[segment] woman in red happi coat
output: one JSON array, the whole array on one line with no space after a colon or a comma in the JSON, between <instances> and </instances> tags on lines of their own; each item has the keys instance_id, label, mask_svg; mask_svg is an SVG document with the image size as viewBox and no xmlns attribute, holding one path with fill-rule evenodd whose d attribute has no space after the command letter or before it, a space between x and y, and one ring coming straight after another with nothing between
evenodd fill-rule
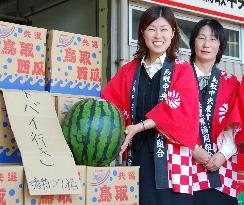
<instances>
[{"instance_id":1,"label":"woman in red happi coat","mask_svg":"<svg viewBox=\"0 0 244 205\"><path fill-rule=\"evenodd\" d=\"M238 171L244 171L244 127L243 129L244 123L244 75L242 78L241 84L239 88L238 97L238 102L239 110L242 122L242 129L237 135L235 139L235 141L238 147L239 152L237 158L238 163L237 168Z\"/></svg>"},{"instance_id":2,"label":"woman in red happi coat","mask_svg":"<svg viewBox=\"0 0 244 205\"><path fill-rule=\"evenodd\" d=\"M169 8L162 6L154 6L145 11L140 18L138 33L138 49L135 55L135 59L123 66L107 85L102 93L101 97L111 102L120 110L124 117L127 126L125 130L126 138L121 148L121 152L128 151L127 156L127 160L128 164L140 166L139 179L139 205L182 205L180 204L192 205L192 173L191 150L195 147L199 130L199 98L197 84L192 67L189 63L176 58L176 53L179 47L179 34L174 15Z\"/></svg>"},{"instance_id":3,"label":"woman in red happi coat","mask_svg":"<svg viewBox=\"0 0 244 205\"><path fill-rule=\"evenodd\" d=\"M225 49L227 41L223 27L218 21L211 19L203 19L196 24L192 31L190 40L191 56L190 60L194 69L196 79L198 80L199 90L199 109L200 113L199 118L199 133L198 144L193 152L193 201L194 205L237 205L236 192L236 181L237 174L235 169L237 160L236 155L237 150L234 141L235 134L237 129L240 125L240 119L237 104L237 95L239 83L236 77L220 70L217 65L220 61Z\"/></svg>"}]
</instances>

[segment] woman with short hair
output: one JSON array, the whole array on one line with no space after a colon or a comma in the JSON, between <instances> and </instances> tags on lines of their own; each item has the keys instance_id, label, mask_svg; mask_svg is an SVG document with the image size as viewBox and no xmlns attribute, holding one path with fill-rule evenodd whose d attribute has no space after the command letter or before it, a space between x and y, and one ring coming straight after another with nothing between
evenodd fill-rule
<instances>
[{"instance_id":1,"label":"woman with short hair","mask_svg":"<svg viewBox=\"0 0 244 205\"><path fill-rule=\"evenodd\" d=\"M238 171L244 171L244 75L243 75L241 83L239 88L238 97L238 102L239 110L241 118L242 124L242 128L240 132L239 132L235 138L235 141L237 145L239 152L237 158L238 165L237 168Z\"/></svg>"},{"instance_id":2,"label":"woman with short hair","mask_svg":"<svg viewBox=\"0 0 244 205\"><path fill-rule=\"evenodd\" d=\"M236 160L236 147L234 142L235 128L239 127L240 119L236 102L239 83L236 77L220 70L217 65L220 61L224 52L227 42L226 36L223 27L217 20L211 19L203 19L196 24L192 31L190 39L191 56L190 60L195 72L195 76L198 81L200 97L199 105L200 109L199 132L198 144L193 152L193 201L194 205L211 205L215 204L232 205L237 205L236 192L236 178L237 174L235 170Z\"/></svg>"}]
</instances>

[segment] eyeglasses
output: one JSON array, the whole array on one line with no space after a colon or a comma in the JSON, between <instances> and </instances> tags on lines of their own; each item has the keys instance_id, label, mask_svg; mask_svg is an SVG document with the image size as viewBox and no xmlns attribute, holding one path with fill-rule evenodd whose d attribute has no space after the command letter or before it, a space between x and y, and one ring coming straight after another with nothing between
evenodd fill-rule
<instances>
[{"instance_id":1,"label":"eyeglasses","mask_svg":"<svg viewBox=\"0 0 244 205\"><path fill-rule=\"evenodd\" d=\"M209 37L200 36L196 37L196 40L201 41L207 42L205 41L210 42L214 42L218 41L218 39L214 37Z\"/></svg>"}]
</instances>

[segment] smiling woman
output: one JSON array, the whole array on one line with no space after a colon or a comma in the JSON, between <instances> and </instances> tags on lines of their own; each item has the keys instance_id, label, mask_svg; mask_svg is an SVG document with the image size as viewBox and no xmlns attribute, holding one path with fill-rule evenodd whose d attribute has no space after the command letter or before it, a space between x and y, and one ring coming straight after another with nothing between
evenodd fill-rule
<instances>
[{"instance_id":1,"label":"smiling woman","mask_svg":"<svg viewBox=\"0 0 244 205\"><path fill-rule=\"evenodd\" d=\"M193 205L210 205L214 204L237 205L236 192L236 147L234 143L234 136L235 130L240 124L240 119L238 115L237 99L238 83L237 78L218 69L216 64L220 62L222 56L225 50L227 40L222 26L218 21L211 19L203 19L196 24L192 31L190 40L191 56L191 62L194 69L196 79L198 80L200 98L199 102L200 106L199 111L200 115L199 120L200 131L198 139L198 145L192 153L193 173Z\"/></svg>"},{"instance_id":2,"label":"smiling woman","mask_svg":"<svg viewBox=\"0 0 244 205\"><path fill-rule=\"evenodd\" d=\"M126 136L125 140L121 148L121 153L126 153L125 156L128 164L140 166L139 193L139 201L140 205L179 205L183 204L192 205L191 160L191 149L195 148L198 130L198 97L197 86L192 67L186 62L175 58L179 47L179 33L173 13L169 8L162 6L154 6L143 12L140 21L138 31L138 48L134 56L135 59L123 66L105 88L102 93L101 97L111 102L123 113L126 124L125 132Z\"/></svg>"},{"instance_id":3,"label":"smiling woman","mask_svg":"<svg viewBox=\"0 0 244 205\"><path fill-rule=\"evenodd\" d=\"M195 50L196 54L195 61L197 63L203 63L205 62L214 64L215 60L216 62L216 57L219 51L220 43L219 39L215 37L215 36L210 27L206 25L200 30L198 35L196 39L195 40ZM206 72L209 73L209 72L210 71Z\"/></svg>"},{"instance_id":4,"label":"smiling woman","mask_svg":"<svg viewBox=\"0 0 244 205\"><path fill-rule=\"evenodd\" d=\"M174 35L174 32L171 27L169 23L162 17L161 17L151 23L143 32L142 30L144 40L146 45L149 50L148 57L145 59L146 63L150 64L154 62L155 62L156 59L162 55L162 53L165 53L171 43L171 41Z\"/></svg>"}]
</instances>

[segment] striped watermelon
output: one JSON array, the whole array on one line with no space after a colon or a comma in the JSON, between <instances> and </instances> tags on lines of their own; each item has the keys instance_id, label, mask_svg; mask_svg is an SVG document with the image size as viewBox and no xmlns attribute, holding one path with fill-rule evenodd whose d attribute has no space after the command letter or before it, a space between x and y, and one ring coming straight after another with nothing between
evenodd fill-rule
<instances>
[{"instance_id":1,"label":"striped watermelon","mask_svg":"<svg viewBox=\"0 0 244 205\"><path fill-rule=\"evenodd\" d=\"M77 165L98 166L104 166L109 165L110 162L113 161L120 151L120 147L125 138L124 131L125 126L123 118L120 112L115 106L108 102L104 100L98 99L93 99L91 98L82 100L75 104L65 117L62 123L62 129L66 140L73 154L75 160Z\"/></svg>"}]
</instances>

